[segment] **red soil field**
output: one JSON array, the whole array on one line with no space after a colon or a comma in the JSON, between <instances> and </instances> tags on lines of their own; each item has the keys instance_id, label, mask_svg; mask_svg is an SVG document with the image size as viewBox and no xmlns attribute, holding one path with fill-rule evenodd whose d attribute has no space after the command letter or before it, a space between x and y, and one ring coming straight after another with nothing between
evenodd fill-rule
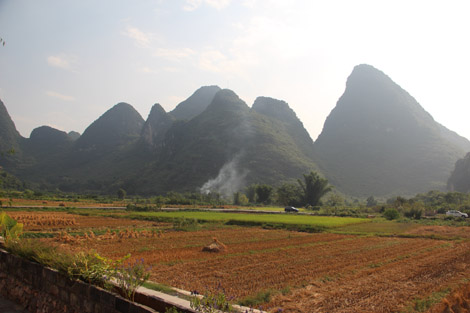
<instances>
[{"instance_id":1,"label":"red soil field","mask_svg":"<svg viewBox=\"0 0 470 313\"><path fill-rule=\"evenodd\" d=\"M458 289L470 274L470 242L411 238L341 235L328 233L312 234L285 231L235 227L209 231L183 232L166 231L161 237L137 236L139 238L109 239L101 238L82 240L81 244L60 244L65 248L72 251L91 248L108 257L119 258L131 252L133 260L143 258L147 264L153 265L151 280L187 290L203 292L207 290L223 289L227 296L238 300L270 289L278 292L263 308L276 313L280 307L285 312L399 312L412 308L416 299L424 299L445 288ZM226 245L228 249L218 253L203 252L202 248L212 242L214 237ZM56 244L58 239L42 239Z\"/></svg>"},{"instance_id":2,"label":"red soil field","mask_svg":"<svg viewBox=\"0 0 470 313\"><path fill-rule=\"evenodd\" d=\"M129 227L143 227L156 226L160 225L153 222L107 217L84 216L76 214L71 214L63 212L31 211L11 211L6 213L18 222L24 224L24 231L45 231L67 229L71 229L75 230L82 229L124 228Z\"/></svg>"}]
</instances>

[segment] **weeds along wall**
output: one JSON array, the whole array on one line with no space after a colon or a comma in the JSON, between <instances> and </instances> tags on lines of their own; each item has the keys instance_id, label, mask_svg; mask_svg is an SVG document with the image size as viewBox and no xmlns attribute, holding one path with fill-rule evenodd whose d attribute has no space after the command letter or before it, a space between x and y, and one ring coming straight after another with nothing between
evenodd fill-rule
<instances>
[{"instance_id":1,"label":"weeds along wall","mask_svg":"<svg viewBox=\"0 0 470 313\"><path fill-rule=\"evenodd\" d=\"M76 280L71 280L57 271L43 266L43 265L29 261L0 249L0 295L12 301L23 305L25 309L31 312L46 312L50 313L61 312L79 312L96 313L100 312L119 313L155 313L157 311L133 302L131 302L115 294L109 292L101 288Z\"/></svg>"}]
</instances>

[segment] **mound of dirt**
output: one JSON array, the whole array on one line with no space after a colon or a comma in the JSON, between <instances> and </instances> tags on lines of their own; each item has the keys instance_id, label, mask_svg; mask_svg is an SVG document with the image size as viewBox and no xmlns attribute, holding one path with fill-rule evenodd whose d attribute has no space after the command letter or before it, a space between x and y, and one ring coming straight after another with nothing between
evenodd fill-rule
<instances>
[{"instance_id":1,"label":"mound of dirt","mask_svg":"<svg viewBox=\"0 0 470 313\"><path fill-rule=\"evenodd\" d=\"M216 238L214 237L212 243L208 245L203 247L202 251L205 252L213 252L215 253L224 251L228 248L225 245Z\"/></svg>"}]
</instances>

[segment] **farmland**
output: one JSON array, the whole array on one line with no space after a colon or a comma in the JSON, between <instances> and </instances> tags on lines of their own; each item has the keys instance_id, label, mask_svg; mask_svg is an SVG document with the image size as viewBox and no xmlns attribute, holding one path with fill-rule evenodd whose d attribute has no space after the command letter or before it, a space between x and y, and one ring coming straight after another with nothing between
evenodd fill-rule
<instances>
[{"instance_id":1,"label":"farmland","mask_svg":"<svg viewBox=\"0 0 470 313\"><path fill-rule=\"evenodd\" d=\"M350 218L327 217L319 216L312 216L285 214L250 214L228 213L211 212L191 211L179 211L175 212L137 212L127 217L134 218L142 218L158 220L166 220L181 219L181 218L212 222L230 221L242 223L265 224L279 224L304 225L316 227L335 227L368 222L368 219Z\"/></svg>"},{"instance_id":2,"label":"farmland","mask_svg":"<svg viewBox=\"0 0 470 313\"><path fill-rule=\"evenodd\" d=\"M470 274L470 244L467 227L427 226L389 222L371 222L366 220L289 215L247 214L200 212L152 212L114 213L107 211L92 210L88 216L58 212L11 211L10 215L25 223L25 229L31 233L53 233L55 237L37 239L70 251L93 249L105 256L118 259L130 252L132 260L143 259L152 267L152 281L187 290L205 291L222 289L233 301L248 304L275 312L280 308L285 312L370 312L425 311L439 305L440 300L453 290L460 290ZM311 233L259 227L246 227L227 223L232 220L265 224L301 224L325 228L323 233ZM178 231L168 222L183 218L209 222L191 231ZM202 252L202 248L213 242L215 238L227 247L219 253ZM107 217L102 215L114 215L120 218ZM51 222L46 224L46 215Z\"/></svg>"}]
</instances>

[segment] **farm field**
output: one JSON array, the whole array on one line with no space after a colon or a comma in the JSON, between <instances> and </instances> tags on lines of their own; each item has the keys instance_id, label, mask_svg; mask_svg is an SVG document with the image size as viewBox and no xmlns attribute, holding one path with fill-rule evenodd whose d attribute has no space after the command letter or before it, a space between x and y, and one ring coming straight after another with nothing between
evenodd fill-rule
<instances>
[{"instance_id":1,"label":"farm field","mask_svg":"<svg viewBox=\"0 0 470 313\"><path fill-rule=\"evenodd\" d=\"M159 224L153 222L138 220L122 219L98 216L86 216L75 214L70 214L66 212L30 211L11 211L7 214L18 222L24 224L24 231L48 231L68 229L72 230L89 229L119 228L138 227L148 227Z\"/></svg>"},{"instance_id":2,"label":"farm field","mask_svg":"<svg viewBox=\"0 0 470 313\"><path fill-rule=\"evenodd\" d=\"M136 212L126 216L130 218L144 218L158 220L168 220L185 218L186 219L193 219L201 221L216 222L223 222L230 221L251 223L303 225L321 227L327 228L336 227L354 224L370 222L370 220L366 219L346 217L334 217L316 216L289 214L251 214L229 213L212 212L192 211L176 211L174 212Z\"/></svg>"},{"instance_id":3,"label":"farm field","mask_svg":"<svg viewBox=\"0 0 470 313\"><path fill-rule=\"evenodd\" d=\"M57 220L70 219L76 221L66 226L52 229L46 225L28 225L28 219L24 218L25 228L36 231L56 232L57 237L37 239L70 251L94 249L104 256L118 259L131 252L132 260L144 259L146 264L152 265L152 281L187 290L200 292L223 289L229 298L247 303L256 299L254 306L276 313L280 307L285 312L438 312L437 307L446 307L440 300L453 290L460 292L470 276L470 243L467 239L468 227L422 226L416 224L380 223L367 223L355 224L334 222L325 227L342 233L308 233L276 229L263 229L259 227L221 226L210 229L204 228L194 231L176 231L167 223L96 216L85 216L60 212L24 212L12 211L7 214L21 221L22 215L39 216L49 215ZM227 247L219 253L203 252L203 247L213 242L215 238ZM65 228L69 233L93 230L97 235L62 235ZM379 229L386 229L381 235L392 234L397 236L364 235L368 226L371 230L370 234L380 233ZM429 233L448 240L428 239ZM291 223L296 215L284 215ZM354 230L363 235L345 234ZM262 295L271 294L270 298Z\"/></svg>"},{"instance_id":4,"label":"farm field","mask_svg":"<svg viewBox=\"0 0 470 313\"><path fill-rule=\"evenodd\" d=\"M107 203L103 203L91 200L84 200L82 199L78 201L49 200L22 199L20 198L0 198L3 204L7 204L10 206L35 206L40 207L44 206L61 207L86 207L90 206L97 207L125 207L126 203L122 201L115 201Z\"/></svg>"}]
</instances>

